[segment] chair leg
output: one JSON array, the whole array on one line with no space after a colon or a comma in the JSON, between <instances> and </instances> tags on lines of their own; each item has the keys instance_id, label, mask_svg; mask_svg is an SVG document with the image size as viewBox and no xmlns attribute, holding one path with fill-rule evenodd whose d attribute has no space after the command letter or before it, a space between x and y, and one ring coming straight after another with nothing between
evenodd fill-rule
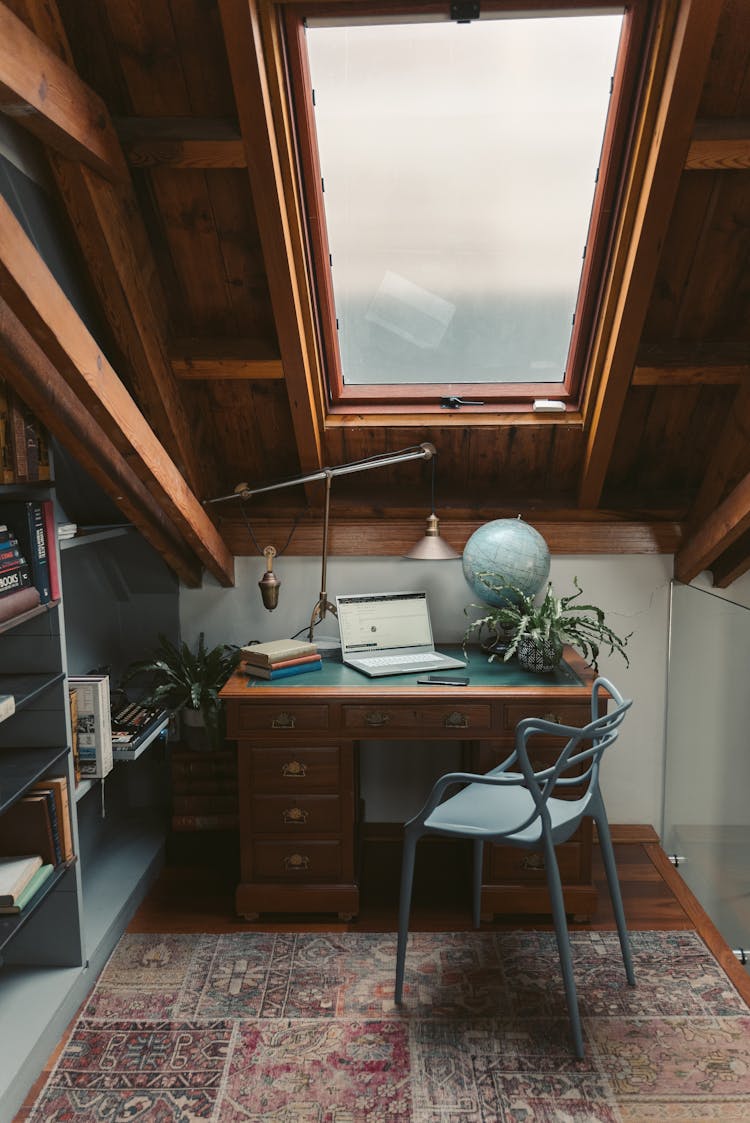
<instances>
[{"instance_id":1,"label":"chair leg","mask_svg":"<svg viewBox=\"0 0 750 1123\"><path fill-rule=\"evenodd\" d=\"M627 929L619 881L606 812L600 802L593 817L597 827L600 849L604 866L624 964L628 983L635 987L635 978L631 947Z\"/></svg>"},{"instance_id":2,"label":"chair leg","mask_svg":"<svg viewBox=\"0 0 750 1123\"><path fill-rule=\"evenodd\" d=\"M584 1055L583 1037L573 970L573 964L560 875L554 848L550 840L545 839L544 855L546 872L558 949L575 1052L578 1058L582 1059Z\"/></svg>"},{"instance_id":3,"label":"chair leg","mask_svg":"<svg viewBox=\"0 0 750 1123\"><path fill-rule=\"evenodd\" d=\"M479 929L481 922L481 897L483 854L484 845L483 840L474 840L473 844L473 881L472 896L473 918L474 928Z\"/></svg>"},{"instance_id":4,"label":"chair leg","mask_svg":"<svg viewBox=\"0 0 750 1123\"><path fill-rule=\"evenodd\" d=\"M396 965L396 976L394 1000L396 1004L402 1004L405 958L411 902L416 848L418 837L407 829L404 835L401 876Z\"/></svg>"}]
</instances>

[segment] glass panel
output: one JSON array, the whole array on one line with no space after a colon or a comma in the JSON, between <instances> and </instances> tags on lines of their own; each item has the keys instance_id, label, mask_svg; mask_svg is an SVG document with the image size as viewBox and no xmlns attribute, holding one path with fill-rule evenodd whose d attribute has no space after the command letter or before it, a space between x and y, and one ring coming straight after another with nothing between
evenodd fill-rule
<instances>
[{"instance_id":1,"label":"glass panel","mask_svg":"<svg viewBox=\"0 0 750 1123\"><path fill-rule=\"evenodd\" d=\"M750 665L750 609L700 589L675 583L672 590L663 843L666 852L679 858L678 870L731 947L748 949L750 941L750 711L748 672Z\"/></svg>"},{"instance_id":2,"label":"glass panel","mask_svg":"<svg viewBox=\"0 0 750 1123\"><path fill-rule=\"evenodd\" d=\"M564 374L622 19L622 14L605 14L546 18L484 19L464 26L451 22L339 27L308 25L307 34L343 374L346 385L450 383L562 382Z\"/></svg>"}]
</instances>

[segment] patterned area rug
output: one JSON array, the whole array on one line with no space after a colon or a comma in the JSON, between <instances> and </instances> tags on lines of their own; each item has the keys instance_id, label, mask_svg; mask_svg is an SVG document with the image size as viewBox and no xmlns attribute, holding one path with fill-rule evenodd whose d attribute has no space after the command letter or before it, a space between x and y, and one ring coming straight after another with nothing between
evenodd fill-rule
<instances>
[{"instance_id":1,"label":"patterned area rug","mask_svg":"<svg viewBox=\"0 0 750 1123\"><path fill-rule=\"evenodd\" d=\"M750 1120L750 1011L699 937L691 932L633 932L637 987L627 987L615 933L575 932L572 937L586 1047L585 1061L574 1060L554 938L551 933L418 933L410 936L404 1006L393 1006L395 934L270 934L246 932L227 935L124 935L106 967L29 1118L35 1123L213 1121L217 1123L480 1123L624 1123Z\"/></svg>"}]
</instances>

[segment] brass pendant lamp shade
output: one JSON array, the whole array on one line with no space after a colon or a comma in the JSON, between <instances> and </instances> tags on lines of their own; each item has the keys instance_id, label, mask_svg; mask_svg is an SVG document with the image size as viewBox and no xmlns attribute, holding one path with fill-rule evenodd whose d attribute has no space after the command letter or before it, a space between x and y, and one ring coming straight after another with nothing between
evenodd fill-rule
<instances>
[{"instance_id":1,"label":"brass pendant lamp shade","mask_svg":"<svg viewBox=\"0 0 750 1123\"><path fill-rule=\"evenodd\" d=\"M412 560L437 561L458 559L461 555L440 537L439 520L435 514L435 463L436 459L434 455L431 461L431 496L432 502L431 513L427 519L427 525L425 534L403 557Z\"/></svg>"},{"instance_id":2,"label":"brass pendant lamp shade","mask_svg":"<svg viewBox=\"0 0 750 1123\"><path fill-rule=\"evenodd\" d=\"M454 560L461 557L445 540L440 537L439 520L433 511L428 518L425 534L404 557L413 560L438 561L443 560Z\"/></svg>"}]
</instances>

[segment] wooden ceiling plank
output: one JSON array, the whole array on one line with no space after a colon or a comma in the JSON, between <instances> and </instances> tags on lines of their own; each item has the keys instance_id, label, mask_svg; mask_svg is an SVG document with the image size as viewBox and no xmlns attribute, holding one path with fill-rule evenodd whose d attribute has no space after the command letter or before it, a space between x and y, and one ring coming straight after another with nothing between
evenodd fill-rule
<instances>
[{"instance_id":1,"label":"wooden ceiling plank","mask_svg":"<svg viewBox=\"0 0 750 1123\"><path fill-rule=\"evenodd\" d=\"M176 528L170 524L163 510L104 431L87 411L81 408L79 400L48 358L4 301L0 299L0 371L42 423L78 461L161 556L182 582L190 587L200 587L202 567L196 556L187 550Z\"/></svg>"},{"instance_id":2,"label":"wooden ceiling plank","mask_svg":"<svg viewBox=\"0 0 750 1123\"><path fill-rule=\"evenodd\" d=\"M721 555L712 566L713 585L718 588L726 588L750 570L750 532L746 532L727 550Z\"/></svg>"},{"instance_id":3,"label":"wooden ceiling plank","mask_svg":"<svg viewBox=\"0 0 750 1123\"><path fill-rule=\"evenodd\" d=\"M70 159L80 161L108 179L118 183L127 181L129 172L104 102L57 55L4 4L0 2L0 112L10 117L53 149Z\"/></svg>"},{"instance_id":4,"label":"wooden ceiling plank","mask_svg":"<svg viewBox=\"0 0 750 1123\"><path fill-rule=\"evenodd\" d=\"M309 298L301 283L295 263L292 226L286 205L262 40L257 0L218 0L240 125L248 157L248 169L288 393L294 431L302 473L314 470L322 465L322 419L319 415L316 391L315 342L310 332Z\"/></svg>"},{"instance_id":5,"label":"wooden ceiling plank","mask_svg":"<svg viewBox=\"0 0 750 1123\"><path fill-rule=\"evenodd\" d=\"M595 507L599 503L636 357L660 256L687 151L723 0L680 0L662 82L654 84L650 95L659 102L652 128L642 134L641 143L648 146L648 156L638 174L639 183L631 182L613 268L607 300L610 308L604 312L593 365L597 368L597 386L587 405L588 440L581 472L578 503L583 507Z\"/></svg>"},{"instance_id":6,"label":"wooden ceiling plank","mask_svg":"<svg viewBox=\"0 0 750 1123\"><path fill-rule=\"evenodd\" d=\"M197 556L222 584L232 585L234 577L233 560L215 526L173 462L31 242L25 234L4 200L0 199L0 293L27 330L65 379L81 402L81 407L91 413L123 455L130 460Z\"/></svg>"},{"instance_id":7,"label":"wooden ceiling plank","mask_svg":"<svg viewBox=\"0 0 750 1123\"><path fill-rule=\"evenodd\" d=\"M660 366L637 365L634 370L631 385L635 387L669 387L673 388L708 385L737 385L750 377L750 363L743 364Z\"/></svg>"},{"instance_id":8,"label":"wooden ceiling plank","mask_svg":"<svg viewBox=\"0 0 750 1123\"><path fill-rule=\"evenodd\" d=\"M183 380L215 381L224 379L250 381L284 380L283 365L281 359L245 359L234 357L220 357L215 358L186 356L181 358L172 357L171 364L176 378Z\"/></svg>"},{"instance_id":9,"label":"wooden ceiling plank","mask_svg":"<svg viewBox=\"0 0 750 1123\"><path fill-rule=\"evenodd\" d=\"M242 168L247 166L245 148L236 122L223 119L167 118L116 118L114 122L125 156L131 166L140 168L157 165L187 168Z\"/></svg>"},{"instance_id":10,"label":"wooden ceiling plank","mask_svg":"<svg viewBox=\"0 0 750 1123\"><path fill-rule=\"evenodd\" d=\"M730 483L746 470L750 446L750 382L746 378L739 388L720 434L715 444L715 452L702 480L689 515L689 526L696 529L705 522L723 499Z\"/></svg>"},{"instance_id":11,"label":"wooden ceiling plank","mask_svg":"<svg viewBox=\"0 0 750 1123\"><path fill-rule=\"evenodd\" d=\"M748 473L718 507L706 519L700 527L688 536L675 557L675 575L678 580L688 583L704 570L709 569L714 561L734 544L741 535L750 528L750 473Z\"/></svg>"},{"instance_id":12,"label":"wooden ceiling plank","mask_svg":"<svg viewBox=\"0 0 750 1123\"><path fill-rule=\"evenodd\" d=\"M698 120L685 162L685 170L733 170L750 168L750 119L728 119Z\"/></svg>"}]
</instances>

